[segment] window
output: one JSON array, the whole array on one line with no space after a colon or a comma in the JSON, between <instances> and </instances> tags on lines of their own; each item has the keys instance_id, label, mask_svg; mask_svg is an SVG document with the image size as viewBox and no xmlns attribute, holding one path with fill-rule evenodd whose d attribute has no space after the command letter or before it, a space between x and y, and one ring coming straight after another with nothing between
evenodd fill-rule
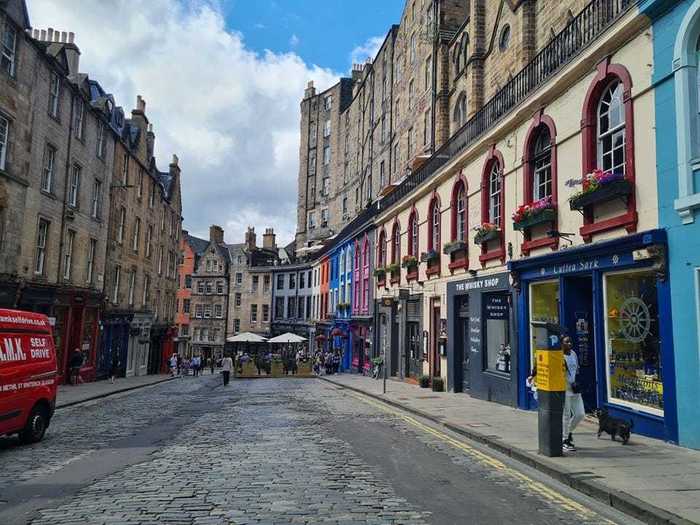
<instances>
[{"instance_id":1,"label":"window","mask_svg":"<svg viewBox=\"0 0 700 525\"><path fill-rule=\"evenodd\" d=\"M82 169L79 165L75 164L72 169L69 188L68 201L68 205L75 208L79 207L79 194L81 173Z\"/></svg>"},{"instance_id":2,"label":"window","mask_svg":"<svg viewBox=\"0 0 700 525\"><path fill-rule=\"evenodd\" d=\"M411 158L413 151L413 127L410 127L407 134L407 152L409 159Z\"/></svg>"},{"instance_id":3,"label":"window","mask_svg":"<svg viewBox=\"0 0 700 525\"><path fill-rule=\"evenodd\" d=\"M464 181L459 181L456 185L453 191L453 203L452 207L453 213L453 232L452 236L453 240L461 241L465 241L466 225L467 218L466 215L466 191Z\"/></svg>"},{"instance_id":4,"label":"window","mask_svg":"<svg viewBox=\"0 0 700 525\"><path fill-rule=\"evenodd\" d=\"M348 212L348 200L347 196L344 196L342 200L342 214L344 218L347 216Z\"/></svg>"},{"instance_id":5,"label":"window","mask_svg":"<svg viewBox=\"0 0 700 525\"><path fill-rule=\"evenodd\" d=\"M242 295L240 292L236 292L234 296L234 305L237 307L241 307Z\"/></svg>"},{"instance_id":6,"label":"window","mask_svg":"<svg viewBox=\"0 0 700 525\"><path fill-rule=\"evenodd\" d=\"M288 297L287 300L287 318L292 319L296 318L296 298L294 297Z\"/></svg>"},{"instance_id":7,"label":"window","mask_svg":"<svg viewBox=\"0 0 700 525\"><path fill-rule=\"evenodd\" d=\"M97 125L96 156L101 159L104 159L106 152L106 128L104 123L101 120Z\"/></svg>"},{"instance_id":8,"label":"window","mask_svg":"<svg viewBox=\"0 0 700 525\"><path fill-rule=\"evenodd\" d=\"M152 249L153 225L148 225L146 235L146 239L145 254L146 258L150 258L151 257Z\"/></svg>"},{"instance_id":9,"label":"window","mask_svg":"<svg viewBox=\"0 0 700 525\"><path fill-rule=\"evenodd\" d=\"M102 182L96 178L93 185L93 196L91 210L91 214L93 218L99 219L101 215L101 207L102 197L101 193L102 191Z\"/></svg>"},{"instance_id":10,"label":"window","mask_svg":"<svg viewBox=\"0 0 700 525\"><path fill-rule=\"evenodd\" d=\"M322 188L321 193L322 191L322 196L329 196L330 194L330 177L324 177L322 180Z\"/></svg>"},{"instance_id":11,"label":"window","mask_svg":"<svg viewBox=\"0 0 700 525\"><path fill-rule=\"evenodd\" d=\"M607 380L607 396L610 401L662 416L664 411L664 394L663 387L664 371L661 357L662 347L660 327L657 279L653 271L644 270L609 273L604 275L604 293L605 311L605 340Z\"/></svg>"},{"instance_id":12,"label":"window","mask_svg":"<svg viewBox=\"0 0 700 525\"><path fill-rule=\"evenodd\" d=\"M262 304L262 310L263 322L269 322L270 318L269 306L268 304L264 304L263 306Z\"/></svg>"},{"instance_id":13,"label":"window","mask_svg":"<svg viewBox=\"0 0 700 525\"><path fill-rule=\"evenodd\" d=\"M140 218L136 218L135 220L133 233L132 244L132 249L134 253L138 253L139 246L140 242L140 229L141 223Z\"/></svg>"},{"instance_id":14,"label":"window","mask_svg":"<svg viewBox=\"0 0 700 525\"><path fill-rule=\"evenodd\" d=\"M296 279L295 274L289 274L289 288L290 290L294 290L296 287Z\"/></svg>"},{"instance_id":15,"label":"window","mask_svg":"<svg viewBox=\"0 0 700 525\"><path fill-rule=\"evenodd\" d=\"M47 192L52 193L55 176L56 148L48 144L45 146L41 185L41 190Z\"/></svg>"},{"instance_id":16,"label":"window","mask_svg":"<svg viewBox=\"0 0 700 525\"><path fill-rule=\"evenodd\" d=\"M331 110L332 106L332 95L329 95L325 97L324 102L324 109L327 111Z\"/></svg>"},{"instance_id":17,"label":"window","mask_svg":"<svg viewBox=\"0 0 700 525\"><path fill-rule=\"evenodd\" d=\"M327 208L323 208L321 211L321 227L326 227L328 226L329 212Z\"/></svg>"},{"instance_id":18,"label":"window","mask_svg":"<svg viewBox=\"0 0 700 525\"><path fill-rule=\"evenodd\" d=\"M313 176L316 172L316 150L312 150L309 154L308 167L308 174Z\"/></svg>"},{"instance_id":19,"label":"window","mask_svg":"<svg viewBox=\"0 0 700 525\"><path fill-rule=\"evenodd\" d=\"M59 110L60 84L60 78L58 74L52 71L50 74L49 97L49 105L48 110L51 117L58 118Z\"/></svg>"},{"instance_id":20,"label":"window","mask_svg":"<svg viewBox=\"0 0 700 525\"><path fill-rule=\"evenodd\" d=\"M84 102L81 96L79 95L75 97L74 110L74 121L73 130L75 134L77 139L83 140L84 128Z\"/></svg>"},{"instance_id":21,"label":"window","mask_svg":"<svg viewBox=\"0 0 700 525\"><path fill-rule=\"evenodd\" d=\"M366 187L367 193L366 197L368 201L372 200L373 193L372 182L372 177L371 173L367 175L367 180Z\"/></svg>"},{"instance_id":22,"label":"window","mask_svg":"<svg viewBox=\"0 0 700 525\"><path fill-rule=\"evenodd\" d=\"M208 259L206 261L206 270L207 272L211 272L212 270L212 260Z\"/></svg>"},{"instance_id":23,"label":"window","mask_svg":"<svg viewBox=\"0 0 700 525\"><path fill-rule=\"evenodd\" d=\"M204 294L205 289L205 285L204 281L198 280L197 285L197 293L200 294Z\"/></svg>"},{"instance_id":24,"label":"window","mask_svg":"<svg viewBox=\"0 0 700 525\"><path fill-rule=\"evenodd\" d=\"M258 304L252 304L251 307L250 317L251 323L256 323L257 321L257 313L258 307L257 309Z\"/></svg>"},{"instance_id":25,"label":"window","mask_svg":"<svg viewBox=\"0 0 700 525\"><path fill-rule=\"evenodd\" d=\"M323 164L325 165L329 165L330 163L331 157L331 153L330 146L324 146L323 151Z\"/></svg>"},{"instance_id":26,"label":"window","mask_svg":"<svg viewBox=\"0 0 700 525\"><path fill-rule=\"evenodd\" d=\"M397 172L399 168L398 163L399 165L399 147L398 143L394 145L393 156L393 168L395 173Z\"/></svg>"},{"instance_id":27,"label":"window","mask_svg":"<svg viewBox=\"0 0 700 525\"><path fill-rule=\"evenodd\" d=\"M159 275L162 275L163 262L163 258L164 252L163 246L159 246L158 264L157 271Z\"/></svg>"},{"instance_id":28,"label":"window","mask_svg":"<svg viewBox=\"0 0 700 525\"><path fill-rule=\"evenodd\" d=\"M409 239L408 254L414 257L418 257L419 241L419 229L417 213L414 210L409 219Z\"/></svg>"},{"instance_id":29,"label":"window","mask_svg":"<svg viewBox=\"0 0 700 525\"><path fill-rule=\"evenodd\" d=\"M188 274L189 275L185 275L185 288L190 289L191 289L192 285L192 276Z\"/></svg>"},{"instance_id":30,"label":"window","mask_svg":"<svg viewBox=\"0 0 700 525\"><path fill-rule=\"evenodd\" d=\"M183 313L187 313L188 314L190 313L191 305L191 300L189 299L183 299L183 304L182 302L183 309Z\"/></svg>"},{"instance_id":31,"label":"window","mask_svg":"<svg viewBox=\"0 0 700 525\"><path fill-rule=\"evenodd\" d=\"M597 141L598 167L604 171L610 171L625 174L625 110L623 102L623 84L619 81L614 81L604 91L598 107L598 136Z\"/></svg>"},{"instance_id":32,"label":"window","mask_svg":"<svg viewBox=\"0 0 700 525\"><path fill-rule=\"evenodd\" d=\"M299 289L301 289L305 288L305 272L300 272L299 275Z\"/></svg>"},{"instance_id":33,"label":"window","mask_svg":"<svg viewBox=\"0 0 700 525\"><path fill-rule=\"evenodd\" d=\"M416 59L417 47L417 37L416 33L413 33L410 38L410 59L411 63L414 63Z\"/></svg>"},{"instance_id":34,"label":"window","mask_svg":"<svg viewBox=\"0 0 700 525\"><path fill-rule=\"evenodd\" d=\"M385 161L382 160L380 163L380 174L379 185L380 191L383 189L386 183L385 176Z\"/></svg>"},{"instance_id":35,"label":"window","mask_svg":"<svg viewBox=\"0 0 700 525\"><path fill-rule=\"evenodd\" d=\"M428 249L438 251L440 250L440 238L441 218L440 203L438 199L434 198L431 203L430 210L430 232Z\"/></svg>"},{"instance_id":36,"label":"window","mask_svg":"<svg viewBox=\"0 0 700 525\"><path fill-rule=\"evenodd\" d=\"M130 160L128 152L123 155L122 172L122 185L127 187L128 183L129 161Z\"/></svg>"},{"instance_id":37,"label":"window","mask_svg":"<svg viewBox=\"0 0 700 525\"><path fill-rule=\"evenodd\" d=\"M204 312L204 306L201 304L196 304L195 307L195 318L203 318Z\"/></svg>"},{"instance_id":38,"label":"window","mask_svg":"<svg viewBox=\"0 0 700 525\"><path fill-rule=\"evenodd\" d=\"M510 37L511 33L510 27L507 23L502 29L500 34L499 41L499 49L504 52L508 47L510 41Z\"/></svg>"},{"instance_id":39,"label":"window","mask_svg":"<svg viewBox=\"0 0 700 525\"><path fill-rule=\"evenodd\" d=\"M378 259L377 264L377 268L383 268L387 266L387 260L386 234L384 230L382 230L379 237L377 259Z\"/></svg>"},{"instance_id":40,"label":"window","mask_svg":"<svg viewBox=\"0 0 700 525\"><path fill-rule=\"evenodd\" d=\"M90 238L88 248L87 262L86 273L86 281L89 285L93 283L94 273L95 259L97 251L97 240Z\"/></svg>"},{"instance_id":41,"label":"window","mask_svg":"<svg viewBox=\"0 0 700 525\"><path fill-rule=\"evenodd\" d=\"M64 259L63 276L64 280L70 280L72 273L73 251L75 242L76 232L72 230L68 230L66 236L66 241L64 250Z\"/></svg>"},{"instance_id":42,"label":"window","mask_svg":"<svg viewBox=\"0 0 700 525\"><path fill-rule=\"evenodd\" d=\"M536 136L532 144L532 149L531 154L533 175L532 188L532 200L537 201L552 196L553 187L552 168L552 155L551 140L549 128L543 124L538 127Z\"/></svg>"},{"instance_id":43,"label":"window","mask_svg":"<svg viewBox=\"0 0 700 525\"><path fill-rule=\"evenodd\" d=\"M151 180L149 187L150 191L149 196L149 208L153 208L155 203L156 187L155 181Z\"/></svg>"},{"instance_id":44,"label":"window","mask_svg":"<svg viewBox=\"0 0 700 525\"><path fill-rule=\"evenodd\" d=\"M39 219L38 224L37 239L35 261L35 268L34 273L38 275L43 275L45 270L46 253L47 249L50 222L44 219Z\"/></svg>"},{"instance_id":45,"label":"window","mask_svg":"<svg viewBox=\"0 0 700 525\"><path fill-rule=\"evenodd\" d=\"M210 304L205 304L204 307L204 318L207 319L211 318L212 316L212 305Z\"/></svg>"},{"instance_id":46,"label":"window","mask_svg":"<svg viewBox=\"0 0 700 525\"><path fill-rule=\"evenodd\" d=\"M501 227L502 205L502 174L500 166L497 161L493 161L489 172L488 179L488 222L495 225L500 228Z\"/></svg>"},{"instance_id":47,"label":"window","mask_svg":"<svg viewBox=\"0 0 700 525\"><path fill-rule=\"evenodd\" d=\"M461 93L458 98L455 108L454 120L457 128L461 128L466 123L467 119L467 99L465 93Z\"/></svg>"},{"instance_id":48,"label":"window","mask_svg":"<svg viewBox=\"0 0 700 525\"><path fill-rule=\"evenodd\" d=\"M426 147L429 143L431 138L430 134L431 126L431 114L430 109L424 113L423 139L423 143Z\"/></svg>"},{"instance_id":49,"label":"window","mask_svg":"<svg viewBox=\"0 0 700 525\"><path fill-rule=\"evenodd\" d=\"M208 295L212 294L213 290L213 284L211 281L207 281L205 285L206 293Z\"/></svg>"},{"instance_id":50,"label":"window","mask_svg":"<svg viewBox=\"0 0 700 525\"><path fill-rule=\"evenodd\" d=\"M401 237L400 226L397 221L393 226L392 239L392 252L391 250L392 258L392 264L399 264L401 261Z\"/></svg>"},{"instance_id":51,"label":"window","mask_svg":"<svg viewBox=\"0 0 700 525\"><path fill-rule=\"evenodd\" d=\"M485 350L484 366L486 370L509 374L511 370L510 361L511 352L510 345L510 310L511 296L506 293L493 293L483 295L483 314L484 324L483 331L485 339L483 346Z\"/></svg>"},{"instance_id":52,"label":"window","mask_svg":"<svg viewBox=\"0 0 700 525\"><path fill-rule=\"evenodd\" d=\"M144 276L143 300L143 305L144 307L148 306L150 299L150 277L147 273Z\"/></svg>"},{"instance_id":53,"label":"window","mask_svg":"<svg viewBox=\"0 0 700 525\"><path fill-rule=\"evenodd\" d=\"M0 68L11 77L15 77L16 67L16 53L17 33L15 28L8 18L6 20L2 42L2 55L0 59Z\"/></svg>"},{"instance_id":54,"label":"window","mask_svg":"<svg viewBox=\"0 0 700 525\"><path fill-rule=\"evenodd\" d=\"M309 147L315 147L317 139L316 134L317 136L317 127L316 122L311 122L309 126Z\"/></svg>"},{"instance_id":55,"label":"window","mask_svg":"<svg viewBox=\"0 0 700 525\"><path fill-rule=\"evenodd\" d=\"M274 313L275 319L283 319L285 316L285 297L275 297L275 309Z\"/></svg>"},{"instance_id":56,"label":"window","mask_svg":"<svg viewBox=\"0 0 700 525\"><path fill-rule=\"evenodd\" d=\"M395 124L397 124L400 118L400 100L397 98L395 105L395 109L394 120Z\"/></svg>"},{"instance_id":57,"label":"window","mask_svg":"<svg viewBox=\"0 0 700 525\"><path fill-rule=\"evenodd\" d=\"M223 281L217 281L216 285L217 293L218 295L224 294L224 285Z\"/></svg>"},{"instance_id":58,"label":"window","mask_svg":"<svg viewBox=\"0 0 700 525\"><path fill-rule=\"evenodd\" d=\"M117 232L117 243L123 243L125 231L126 211L125 207L121 207L120 210L118 227Z\"/></svg>"},{"instance_id":59,"label":"window","mask_svg":"<svg viewBox=\"0 0 700 525\"><path fill-rule=\"evenodd\" d=\"M114 275L112 295L112 302L116 305L119 301L119 291L120 285L121 269L119 265L115 267Z\"/></svg>"},{"instance_id":60,"label":"window","mask_svg":"<svg viewBox=\"0 0 700 525\"><path fill-rule=\"evenodd\" d=\"M238 272L235 275L235 284L237 285L241 285L242 283L242 273Z\"/></svg>"},{"instance_id":61,"label":"window","mask_svg":"<svg viewBox=\"0 0 700 525\"><path fill-rule=\"evenodd\" d=\"M327 119L324 124L324 128L323 135L325 138L330 137L331 133L331 120Z\"/></svg>"},{"instance_id":62,"label":"window","mask_svg":"<svg viewBox=\"0 0 700 525\"><path fill-rule=\"evenodd\" d=\"M271 278L268 274L263 277L263 292L266 293L270 291L271 282Z\"/></svg>"},{"instance_id":63,"label":"window","mask_svg":"<svg viewBox=\"0 0 700 525\"><path fill-rule=\"evenodd\" d=\"M409 82L408 93L408 99L409 109L413 108L415 100L415 84L413 79L412 78Z\"/></svg>"},{"instance_id":64,"label":"window","mask_svg":"<svg viewBox=\"0 0 700 525\"><path fill-rule=\"evenodd\" d=\"M428 90L432 85L432 58L430 55L425 62L424 79L424 90Z\"/></svg>"},{"instance_id":65,"label":"window","mask_svg":"<svg viewBox=\"0 0 700 525\"><path fill-rule=\"evenodd\" d=\"M240 332L240 319L234 319L234 332L236 333Z\"/></svg>"},{"instance_id":66,"label":"window","mask_svg":"<svg viewBox=\"0 0 700 525\"><path fill-rule=\"evenodd\" d=\"M305 319L305 297L298 297L297 314L297 318L300 319Z\"/></svg>"},{"instance_id":67,"label":"window","mask_svg":"<svg viewBox=\"0 0 700 525\"><path fill-rule=\"evenodd\" d=\"M283 290L284 288L284 280L285 282L284 276L283 274L279 274L277 275L276 288L278 290Z\"/></svg>"},{"instance_id":68,"label":"window","mask_svg":"<svg viewBox=\"0 0 700 525\"><path fill-rule=\"evenodd\" d=\"M133 306L134 302L135 287L136 275L136 271L135 269L130 272L129 276L128 299L128 304Z\"/></svg>"}]
</instances>

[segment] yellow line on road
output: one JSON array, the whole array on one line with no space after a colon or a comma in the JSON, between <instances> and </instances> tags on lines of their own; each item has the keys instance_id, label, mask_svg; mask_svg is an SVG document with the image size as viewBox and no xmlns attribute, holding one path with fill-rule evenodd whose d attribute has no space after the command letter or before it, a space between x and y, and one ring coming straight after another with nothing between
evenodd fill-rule
<instances>
[{"instance_id":1,"label":"yellow line on road","mask_svg":"<svg viewBox=\"0 0 700 525\"><path fill-rule=\"evenodd\" d=\"M540 482L534 480L517 470L461 441L457 440L442 432L420 422L414 418L396 410L387 405L358 394L350 393L351 396L363 402L401 419L412 426L421 430L460 450L476 460L524 484L526 489L538 494L543 498L568 510L589 517L598 517L602 523L616 525L612 521L605 519L577 502L559 493Z\"/></svg>"}]
</instances>

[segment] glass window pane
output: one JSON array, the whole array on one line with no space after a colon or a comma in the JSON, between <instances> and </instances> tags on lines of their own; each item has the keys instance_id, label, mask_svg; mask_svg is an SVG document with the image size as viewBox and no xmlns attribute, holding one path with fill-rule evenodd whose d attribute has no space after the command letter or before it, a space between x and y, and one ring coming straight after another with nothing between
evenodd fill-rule
<instances>
[{"instance_id":1,"label":"glass window pane","mask_svg":"<svg viewBox=\"0 0 700 525\"><path fill-rule=\"evenodd\" d=\"M559 324L559 281L547 281L549 282L534 283L530 285L530 332L531 346L530 350L531 362L531 370L534 366L535 350L535 340L534 335L536 331L533 328L532 323L540 323L544 322L556 324Z\"/></svg>"}]
</instances>

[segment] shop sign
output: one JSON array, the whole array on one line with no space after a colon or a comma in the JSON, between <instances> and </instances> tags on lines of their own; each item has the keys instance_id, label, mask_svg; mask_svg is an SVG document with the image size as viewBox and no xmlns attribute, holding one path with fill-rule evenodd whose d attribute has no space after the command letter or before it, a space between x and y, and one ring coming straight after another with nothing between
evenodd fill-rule
<instances>
[{"instance_id":1,"label":"shop sign","mask_svg":"<svg viewBox=\"0 0 700 525\"><path fill-rule=\"evenodd\" d=\"M544 265L540 267L538 272L540 277L558 276L566 274L591 271L606 268L616 267L624 264L628 264L634 262L631 253L624 253L622 254L614 254L606 256L585 258L576 261L549 265Z\"/></svg>"},{"instance_id":2,"label":"shop sign","mask_svg":"<svg viewBox=\"0 0 700 525\"><path fill-rule=\"evenodd\" d=\"M505 276L501 275L501 276L486 277L481 279L476 279L459 282L454 285L456 292L464 292L476 290L482 290L503 287L506 285L505 280Z\"/></svg>"},{"instance_id":3,"label":"shop sign","mask_svg":"<svg viewBox=\"0 0 700 525\"><path fill-rule=\"evenodd\" d=\"M508 320L508 296L501 294L499 295L488 295L485 299L485 314L487 320Z\"/></svg>"}]
</instances>

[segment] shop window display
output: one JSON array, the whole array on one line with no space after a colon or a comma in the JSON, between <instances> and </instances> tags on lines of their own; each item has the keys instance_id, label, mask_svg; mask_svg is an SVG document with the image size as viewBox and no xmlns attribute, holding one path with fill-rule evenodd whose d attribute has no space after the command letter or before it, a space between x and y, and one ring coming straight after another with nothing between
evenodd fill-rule
<instances>
[{"instance_id":1,"label":"shop window display","mask_svg":"<svg viewBox=\"0 0 700 525\"><path fill-rule=\"evenodd\" d=\"M511 373L510 322L510 295L500 293L484 295L484 312L485 334L485 369L502 373Z\"/></svg>"},{"instance_id":2,"label":"shop window display","mask_svg":"<svg viewBox=\"0 0 700 525\"><path fill-rule=\"evenodd\" d=\"M546 323L559 324L559 281L550 281L546 282L534 283L530 285L530 319L531 323ZM534 368L535 351L534 338L530 349L531 361L531 368ZM535 333L531 325L531 334Z\"/></svg>"},{"instance_id":3,"label":"shop window display","mask_svg":"<svg viewBox=\"0 0 700 525\"><path fill-rule=\"evenodd\" d=\"M664 404L663 395L663 372L661 364L661 342L659 330L656 278L654 272L644 271L607 274L604 280L606 321L605 325L606 351L608 370L608 399L659 415L663 415Z\"/></svg>"}]
</instances>

